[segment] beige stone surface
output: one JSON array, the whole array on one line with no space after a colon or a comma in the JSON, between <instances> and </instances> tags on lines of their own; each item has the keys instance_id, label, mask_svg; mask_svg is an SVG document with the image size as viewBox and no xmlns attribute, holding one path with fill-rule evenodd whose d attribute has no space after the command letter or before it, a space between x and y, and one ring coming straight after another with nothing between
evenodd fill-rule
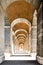
<instances>
[{"instance_id":1,"label":"beige stone surface","mask_svg":"<svg viewBox=\"0 0 43 65\"><path fill-rule=\"evenodd\" d=\"M1 7L0 14L0 64L3 60L4 54L4 16L2 8Z\"/></svg>"}]
</instances>

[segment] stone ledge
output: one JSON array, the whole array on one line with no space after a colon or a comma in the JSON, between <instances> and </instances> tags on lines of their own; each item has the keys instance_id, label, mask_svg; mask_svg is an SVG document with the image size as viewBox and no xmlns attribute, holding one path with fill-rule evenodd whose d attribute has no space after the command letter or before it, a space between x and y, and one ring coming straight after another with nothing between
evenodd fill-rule
<instances>
[{"instance_id":1,"label":"stone ledge","mask_svg":"<svg viewBox=\"0 0 43 65\"><path fill-rule=\"evenodd\" d=\"M32 53L29 55L24 55L26 56L22 55L24 56L17 55L13 55L9 53L5 53L5 60L36 60L36 53Z\"/></svg>"},{"instance_id":2,"label":"stone ledge","mask_svg":"<svg viewBox=\"0 0 43 65\"><path fill-rule=\"evenodd\" d=\"M37 61L41 64L43 65L43 57L37 56Z\"/></svg>"}]
</instances>

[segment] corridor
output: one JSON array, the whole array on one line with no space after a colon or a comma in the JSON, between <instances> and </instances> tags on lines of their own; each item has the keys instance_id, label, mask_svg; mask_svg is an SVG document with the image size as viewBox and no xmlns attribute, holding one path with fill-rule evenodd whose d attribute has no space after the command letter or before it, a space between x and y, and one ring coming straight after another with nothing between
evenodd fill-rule
<instances>
[{"instance_id":1,"label":"corridor","mask_svg":"<svg viewBox=\"0 0 43 65\"><path fill-rule=\"evenodd\" d=\"M0 0L0 65L38 65L42 64L43 65L43 12L42 14L43 10L42 12L43 8L42 10L43 6L43 4L42 0Z\"/></svg>"}]
</instances>

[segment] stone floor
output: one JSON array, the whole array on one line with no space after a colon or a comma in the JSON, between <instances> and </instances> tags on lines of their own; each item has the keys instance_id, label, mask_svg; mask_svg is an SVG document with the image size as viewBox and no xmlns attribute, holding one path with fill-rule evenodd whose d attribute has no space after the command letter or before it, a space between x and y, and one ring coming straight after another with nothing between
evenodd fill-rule
<instances>
[{"instance_id":1,"label":"stone floor","mask_svg":"<svg viewBox=\"0 0 43 65\"><path fill-rule=\"evenodd\" d=\"M4 61L4 62L0 64L1 65L41 65L36 61Z\"/></svg>"}]
</instances>

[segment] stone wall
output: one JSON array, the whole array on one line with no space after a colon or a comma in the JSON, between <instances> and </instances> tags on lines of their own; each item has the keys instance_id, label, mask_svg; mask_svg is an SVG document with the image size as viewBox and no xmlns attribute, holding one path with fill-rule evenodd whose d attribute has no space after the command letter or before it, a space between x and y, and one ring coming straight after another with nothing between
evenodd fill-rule
<instances>
[{"instance_id":1,"label":"stone wall","mask_svg":"<svg viewBox=\"0 0 43 65\"><path fill-rule=\"evenodd\" d=\"M4 37L5 49L5 53L10 53L11 52L11 48L10 39L10 24L7 17L5 17L4 26Z\"/></svg>"},{"instance_id":2,"label":"stone wall","mask_svg":"<svg viewBox=\"0 0 43 65\"><path fill-rule=\"evenodd\" d=\"M38 34L37 47L37 58L39 63L43 64L43 18L42 13L43 15L42 11L42 7L43 5L41 4L39 9L38 12L38 31L37 29Z\"/></svg>"}]
</instances>

